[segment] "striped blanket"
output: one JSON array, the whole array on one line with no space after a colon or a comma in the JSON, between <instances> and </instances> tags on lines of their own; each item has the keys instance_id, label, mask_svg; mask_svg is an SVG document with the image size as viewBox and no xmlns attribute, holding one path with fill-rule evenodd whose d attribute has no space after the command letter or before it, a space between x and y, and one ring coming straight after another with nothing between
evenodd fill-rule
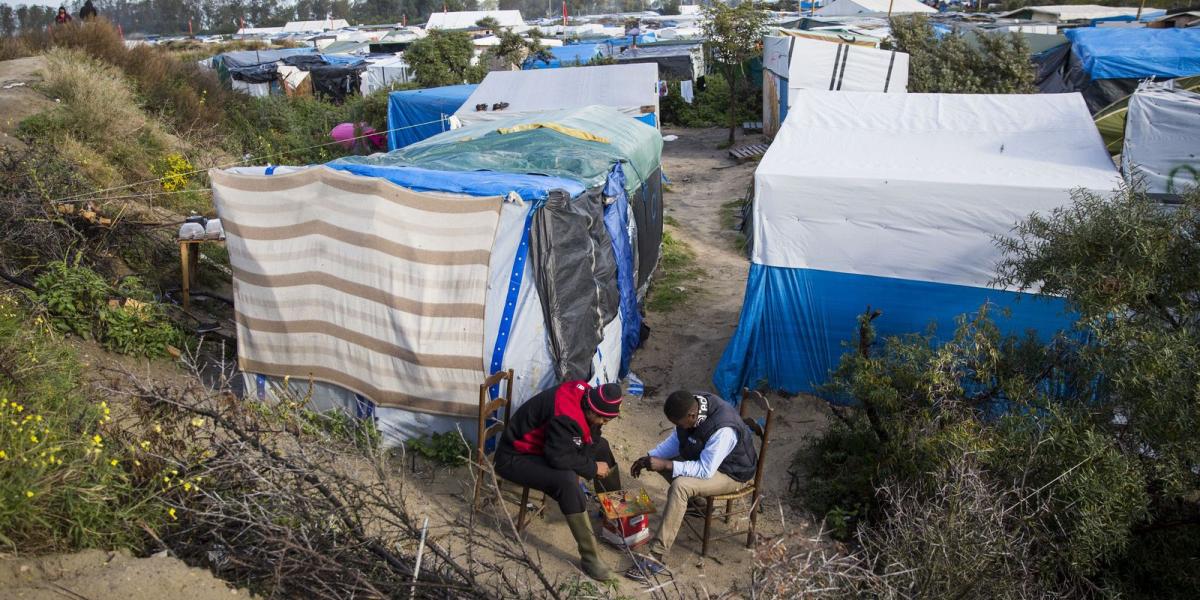
<instances>
[{"instance_id":1,"label":"striped blanket","mask_svg":"<svg viewBox=\"0 0 1200 600\"><path fill-rule=\"evenodd\" d=\"M383 180L317 167L292 173L266 176L237 174L219 170L210 171L215 203L225 229L233 276L240 368L247 372L324 381L352 390L380 405L436 414L463 416L475 413L479 383L484 374L484 310L490 255L498 224L502 199L413 192Z\"/></svg>"}]
</instances>

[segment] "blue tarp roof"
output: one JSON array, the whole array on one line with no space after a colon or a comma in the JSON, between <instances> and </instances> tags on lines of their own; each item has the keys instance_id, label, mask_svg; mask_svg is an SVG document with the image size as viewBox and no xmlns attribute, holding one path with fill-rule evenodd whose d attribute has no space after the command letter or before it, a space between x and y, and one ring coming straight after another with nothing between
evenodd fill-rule
<instances>
[{"instance_id":1,"label":"blue tarp roof","mask_svg":"<svg viewBox=\"0 0 1200 600\"><path fill-rule=\"evenodd\" d=\"M1093 80L1148 77L1173 78L1200 74L1200 28L1179 29L1121 28L1078 28L1065 30L1065 34L1073 44L1072 50L1078 58L1084 70Z\"/></svg>"},{"instance_id":2,"label":"blue tarp roof","mask_svg":"<svg viewBox=\"0 0 1200 600\"><path fill-rule=\"evenodd\" d=\"M422 192L430 191L483 196L502 196L514 191L525 200L545 199L549 191L555 189L564 189L574 198L585 191L583 184L575 180L558 177L489 171L443 171L403 165L386 166L353 162L343 158L327 163L328 167L364 176L383 178L403 187Z\"/></svg>"},{"instance_id":3,"label":"blue tarp roof","mask_svg":"<svg viewBox=\"0 0 1200 600\"><path fill-rule=\"evenodd\" d=\"M585 65L591 60L602 53L601 44L595 43L582 43L548 48L553 58L549 63L534 59L527 60L523 66L524 69L558 68L563 66L576 64Z\"/></svg>"},{"instance_id":4,"label":"blue tarp roof","mask_svg":"<svg viewBox=\"0 0 1200 600\"><path fill-rule=\"evenodd\" d=\"M389 93L388 120L388 149L394 150L425 139L450 129L444 119L458 110L476 88L476 85L458 85L417 90L397 91Z\"/></svg>"}]
</instances>

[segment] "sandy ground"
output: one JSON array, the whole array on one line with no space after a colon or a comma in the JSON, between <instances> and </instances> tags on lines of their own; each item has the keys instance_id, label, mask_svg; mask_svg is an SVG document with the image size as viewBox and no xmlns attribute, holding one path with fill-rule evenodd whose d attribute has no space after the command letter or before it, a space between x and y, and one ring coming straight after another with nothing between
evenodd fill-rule
<instances>
[{"instance_id":1,"label":"sandy ground","mask_svg":"<svg viewBox=\"0 0 1200 600\"><path fill-rule=\"evenodd\" d=\"M246 591L233 589L205 570L186 566L180 561L169 558L132 558L127 554L92 550L73 554L32 558L0 558L0 600L61 600L65 599L110 600L208 600L251 597Z\"/></svg>"},{"instance_id":2,"label":"sandy ground","mask_svg":"<svg viewBox=\"0 0 1200 600\"><path fill-rule=\"evenodd\" d=\"M19 123L24 119L52 106L54 102L33 89L33 85L41 81L39 71L45 68L45 58L39 56L0 62L0 147L19 148L24 145L13 136Z\"/></svg>"}]
</instances>

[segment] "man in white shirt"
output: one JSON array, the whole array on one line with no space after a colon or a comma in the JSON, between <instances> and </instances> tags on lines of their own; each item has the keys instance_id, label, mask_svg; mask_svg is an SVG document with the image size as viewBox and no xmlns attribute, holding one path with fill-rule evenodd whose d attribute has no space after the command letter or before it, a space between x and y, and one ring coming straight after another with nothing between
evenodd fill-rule
<instances>
[{"instance_id":1,"label":"man in white shirt","mask_svg":"<svg viewBox=\"0 0 1200 600\"><path fill-rule=\"evenodd\" d=\"M665 571L666 557L678 533L690 500L737 491L749 483L755 473L757 455L753 443L753 433L740 417L736 409L714 394L696 393L680 390L671 394L664 405L664 414L677 428L646 455L633 463L630 474L637 478L644 469L658 472L670 482L666 505L657 534L650 545L651 560L641 560L625 573L632 579L645 581L646 575Z\"/></svg>"}]
</instances>

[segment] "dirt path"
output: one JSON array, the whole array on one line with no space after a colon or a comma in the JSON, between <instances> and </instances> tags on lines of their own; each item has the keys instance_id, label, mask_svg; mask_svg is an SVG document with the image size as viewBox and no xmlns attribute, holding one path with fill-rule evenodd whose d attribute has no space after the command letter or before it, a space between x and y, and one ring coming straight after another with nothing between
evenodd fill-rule
<instances>
[{"instance_id":1,"label":"dirt path","mask_svg":"<svg viewBox=\"0 0 1200 600\"><path fill-rule=\"evenodd\" d=\"M31 87L41 81L40 71L47 65L43 56L24 58L0 62L0 147L17 148L23 147L23 143L14 137L17 127L22 120L54 105L54 102L35 90Z\"/></svg>"}]
</instances>

